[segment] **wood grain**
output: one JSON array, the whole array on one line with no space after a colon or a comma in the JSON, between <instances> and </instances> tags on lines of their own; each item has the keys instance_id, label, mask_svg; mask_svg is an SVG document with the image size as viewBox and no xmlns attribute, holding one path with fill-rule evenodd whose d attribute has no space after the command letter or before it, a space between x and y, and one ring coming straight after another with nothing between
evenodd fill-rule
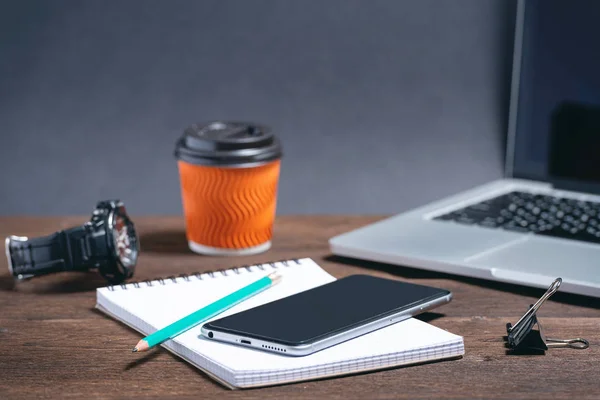
<instances>
[{"instance_id":1,"label":"wood grain","mask_svg":"<svg viewBox=\"0 0 600 400\"><path fill-rule=\"evenodd\" d=\"M187 250L183 220L175 217L134 217L140 236L142 253L134 279L143 279L297 257L311 257L336 277L365 273L446 288L454 292L454 300L436 313L423 314L423 320L465 337L466 355L461 359L358 375L254 390L230 391L217 384L196 369L161 349L139 356L129 352L140 337L136 332L94 310L96 288L105 284L97 273L65 273L32 279L15 285L7 270L6 260L0 256L0 398L58 397L63 398L101 397L135 397L274 398L428 398L437 397L460 398L563 398L567 399L600 398L600 339L600 300L558 292L541 310L540 315L547 336L559 338L584 337L591 341L589 350L554 349L541 356L507 356L502 339L506 322L514 322L543 291L523 287L381 264L355 261L330 256L327 241L331 236L376 221L377 217L318 216L314 217L281 217L276 220L273 249L257 256L219 258L198 256ZM85 222L86 217L44 218L0 218L0 238L12 234L28 236L45 235L57 230Z\"/></svg>"}]
</instances>

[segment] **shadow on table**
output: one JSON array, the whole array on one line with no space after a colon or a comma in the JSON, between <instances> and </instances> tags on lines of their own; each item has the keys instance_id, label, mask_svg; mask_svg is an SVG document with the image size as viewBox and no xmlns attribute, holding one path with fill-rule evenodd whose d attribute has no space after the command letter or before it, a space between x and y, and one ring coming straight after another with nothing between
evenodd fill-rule
<instances>
[{"instance_id":1,"label":"shadow on table","mask_svg":"<svg viewBox=\"0 0 600 400\"><path fill-rule=\"evenodd\" d=\"M11 276L0 276L0 290L5 291L12 291L15 287L15 279Z\"/></svg>"},{"instance_id":2,"label":"shadow on table","mask_svg":"<svg viewBox=\"0 0 600 400\"><path fill-rule=\"evenodd\" d=\"M153 360L158 357L163 353L166 353L166 350L159 346L158 346L144 353L135 353L130 355L136 359L126 363L123 368L124 372L135 368ZM103 318L112 322L119 323L102 311L94 307L90 309L91 312ZM140 333L131 327L127 325L118 323L125 329L133 333L137 336L141 338ZM122 349L126 353L131 353L131 349L137 344L132 342L131 347L127 349ZM134 342L138 339L134 339Z\"/></svg>"},{"instance_id":3,"label":"shadow on table","mask_svg":"<svg viewBox=\"0 0 600 400\"><path fill-rule=\"evenodd\" d=\"M445 273L383 263L361 260L345 257L331 255L324 257L324 261L334 262L381 271L405 278L412 279L449 279L473 285L530 297L539 298L547 290L514 284L493 281ZM573 305L595 308L600 308L600 298L596 298L580 295L561 292L560 291L552 296L552 301Z\"/></svg>"},{"instance_id":4,"label":"shadow on table","mask_svg":"<svg viewBox=\"0 0 600 400\"><path fill-rule=\"evenodd\" d=\"M141 353L134 355L138 357L137 359L128 363L123 369L123 371L128 371L144 364L153 360L157 357L161 355L164 351L161 347L157 347L148 351L147 353Z\"/></svg>"},{"instance_id":5,"label":"shadow on table","mask_svg":"<svg viewBox=\"0 0 600 400\"><path fill-rule=\"evenodd\" d=\"M85 292L95 291L97 288L104 287L108 285L107 281L96 271L89 271L85 272L65 272L46 276L36 277L22 281L17 281L10 276L0 276L0 290L5 291L16 291L24 293L47 294L61 294Z\"/></svg>"},{"instance_id":6,"label":"shadow on table","mask_svg":"<svg viewBox=\"0 0 600 400\"><path fill-rule=\"evenodd\" d=\"M163 231L148 232L139 235L140 249L140 254L149 253L185 254L195 254L189 249L185 231L175 230L167 230Z\"/></svg>"}]
</instances>

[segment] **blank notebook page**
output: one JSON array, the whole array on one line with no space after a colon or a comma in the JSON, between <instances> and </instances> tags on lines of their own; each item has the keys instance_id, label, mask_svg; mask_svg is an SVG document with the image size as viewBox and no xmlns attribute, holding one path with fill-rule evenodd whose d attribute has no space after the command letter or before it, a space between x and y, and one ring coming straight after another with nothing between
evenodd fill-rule
<instances>
[{"instance_id":1,"label":"blank notebook page","mask_svg":"<svg viewBox=\"0 0 600 400\"><path fill-rule=\"evenodd\" d=\"M292 357L214 341L203 338L200 333L200 325L163 344L166 348L182 357L229 387L243 387L260 386L384 368L392 366L458 356L464 353L463 338L413 318L351 340L305 357ZM276 270L283 276L280 283L262 292L214 318L220 318L336 280L309 258L234 269L212 273L97 289L97 307L145 335L149 334L239 289Z\"/></svg>"}]
</instances>

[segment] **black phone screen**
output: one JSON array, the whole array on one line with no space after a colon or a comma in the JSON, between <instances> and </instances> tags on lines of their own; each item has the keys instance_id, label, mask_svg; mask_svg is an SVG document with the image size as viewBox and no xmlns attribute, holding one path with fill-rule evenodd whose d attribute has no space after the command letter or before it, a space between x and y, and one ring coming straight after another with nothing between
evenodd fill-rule
<instances>
[{"instance_id":1,"label":"black phone screen","mask_svg":"<svg viewBox=\"0 0 600 400\"><path fill-rule=\"evenodd\" d=\"M205 329L214 330L292 345L312 342L320 339L413 307L419 304L448 295L449 291L431 287L363 275L354 275L291 296L213 321L205 325Z\"/></svg>"}]
</instances>

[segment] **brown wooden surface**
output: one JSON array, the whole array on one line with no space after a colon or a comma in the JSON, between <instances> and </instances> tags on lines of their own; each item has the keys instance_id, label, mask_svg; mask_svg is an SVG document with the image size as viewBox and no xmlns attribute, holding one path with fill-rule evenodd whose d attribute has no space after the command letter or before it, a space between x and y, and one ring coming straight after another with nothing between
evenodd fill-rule
<instances>
[{"instance_id":1,"label":"brown wooden surface","mask_svg":"<svg viewBox=\"0 0 600 400\"><path fill-rule=\"evenodd\" d=\"M59 397L63 398L152 396L161 398L179 396L202 398L422 398L441 397L464 398L600 398L600 300L559 293L541 309L540 318L548 337L567 338L582 336L590 340L589 350L554 349L541 356L506 356L502 338L506 322L514 322L543 291L522 287L380 264L359 262L331 257L326 239L337 234L377 220L373 217L324 217L281 217L276 222L273 248L262 256L215 258L195 255L187 249L182 219L171 217L134 218L140 234L142 252L135 278L140 279L297 257L311 257L336 277L364 273L446 288L454 292L454 300L434 314L424 314L423 320L465 337L466 355L461 359L346 377L242 391L229 391L207 377L201 372L162 349L141 355L129 351L141 337L136 332L94 310L96 288L105 285L97 273L64 273L34 279L14 285L8 274L5 257L0 257L0 398ZM86 218L71 217L67 218L0 218L0 238L12 234L28 236L42 235L84 222Z\"/></svg>"}]
</instances>

